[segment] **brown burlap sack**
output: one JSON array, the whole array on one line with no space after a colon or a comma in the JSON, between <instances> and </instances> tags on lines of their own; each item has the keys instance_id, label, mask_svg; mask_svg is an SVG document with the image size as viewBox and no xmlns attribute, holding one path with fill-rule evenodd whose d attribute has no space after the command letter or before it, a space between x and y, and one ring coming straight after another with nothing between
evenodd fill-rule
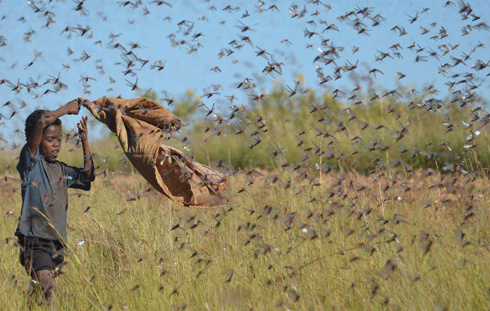
<instances>
[{"instance_id":1,"label":"brown burlap sack","mask_svg":"<svg viewBox=\"0 0 490 311\"><path fill-rule=\"evenodd\" d=\"M182 121L161 105L147 98L126 99L118 98L103 98L93 101L82 98L78 99L88 108L95 118L108 126L110 130L116 134L123 150L130 161L143 177L158 191L179 205L195 208L214 208L224 206L226 202L220 194L226 186L227 176L222 173L195 161L180 151L162 143L169 133L174 133L180 129Z\"/></svg>"}]
</instances>

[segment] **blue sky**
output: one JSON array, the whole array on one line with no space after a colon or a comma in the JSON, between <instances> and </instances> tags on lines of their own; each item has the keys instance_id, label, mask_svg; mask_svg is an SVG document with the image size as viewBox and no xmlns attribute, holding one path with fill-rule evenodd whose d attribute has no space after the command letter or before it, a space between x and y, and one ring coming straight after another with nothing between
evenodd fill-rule
<instances>
[{"instance_id":1,"label":"blue sky","mask_svg":"<svg viewBox=\"0 0 490 311\"><path fill-rule=\"evenodd\" d=\"M192 1L170 0L160 5L154 0L130 1L31 1L1 0L0 5L0 80L7 79L0 87L1 101L12 103L1 107L0 134L10 142L23 138L24 118L35 108L54 109L79 96L95 100L103 96L133 98L139 95L133 88L135 81L141 89L152 89L162 98L180 98L190 89L200 96L216 87L218 94L202 99L206 106L216 105L218 113L226 113L230 105L229 96L235 95L234 105L247 104L249 95L236 86L246 78L253 79L258 94L271 91L275 81L293 88L299 74L304 78L304 86L319 91L342 89L347 92L343 99L348 103L349 92L355 87L347 72L335 80L335 68L358 66L351 72L374 77L370 70L377 69L375 81L386 90L395 89L397 81L420 90L426 82L438 90L433 96L442 99L449 92L467 87L464 83L457 84L448 92L449 83L467 80L466 74L473 74L472 85L479 85L473 92L489 98L488 68L478 71L472 69L478 61L487 63L490 59L487 47L490 36L486 26L490 8L484 1L462 1L447 5L447 1L342 1L338 3L314 1ZM315 58L334 46L337 53L334 64L314 63ZM262 71L273 62L281 63L281 73L266 74ZM66 127L74 128L79 117L64 117ZM320 85L319 71L334 78ZM441 74L442 64L453 65L469 56L464 63L449 67ZM466 4L471 6L471 14L459 13ZM378 60L384 53L390 53L382 60ZM18 110L24 101L27 106ZM399 80L399 72L406 76ZM357 12L340 19L352 11ZM264 49L266 57L259 54ZM356 27L356 17L360 24ZM401 48L391 47L398 44Z\"/></svg>"}]
</instances>

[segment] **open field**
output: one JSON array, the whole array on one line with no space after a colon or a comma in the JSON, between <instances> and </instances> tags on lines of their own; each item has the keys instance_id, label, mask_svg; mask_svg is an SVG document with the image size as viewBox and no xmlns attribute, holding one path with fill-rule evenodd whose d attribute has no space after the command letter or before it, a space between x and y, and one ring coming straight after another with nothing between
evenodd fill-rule
<instances>
[{"instance_id":1,"label":"open field","mask_svg":"<svg viewBox=\"0 0 490 311\"><path fill-rule=\"evenodd\" d=\"M490 308L490 232L488 202L490 198L486 169L489 159L487 127L488 115L480 115L464 105L450 105L434 112L418 97L409 105L391 100L377 101L366 107L345 107L326 92L320 102L309 92L292 101L282 89L276 89L267 101L233 112L240 121L220 124L207 118L165 142L186 151L198 161L215 167L230 175L226 194L228 207L216 210L195 210L178 206L153 190L128 162L115 137L93 142L92 148L98 176L91 191L86 193L71 192L69 212L69 247L65 272L58 280L58 307L63 310L105 310L109 309L148 310L284 310L481 310ZM4 177L0 183L3 199L1 203L0 310L41 309L32 297L27 297L28 278L18 262L18 250L13 235L21 207L20 184L15 170L18 148L0 157ZM60 160L76 166L82 161L77 137L67 134ZM323 109L311 108L314 102Z\"/></svg>"},{"instance_id":2,"label":"open field","mask_svg":"<svg viewBox=\"0 0 490 311\"><path fill-rule=\"evenodd\" d=\"M490 308L490 232L488 202L490 198L487 169L490 160L486 127L490 117L466 105L447 103L434 111L420 96L408 104L392 99L374 102L365 107L346 106L325 92L321 98L310 91L292 100L278 87L268 100L230 112L240 121L219 123L220 116L201 120L165 142L186 151L198 161L215 167L230 175L225 195L228 200L227 208L214 210L195 210L178 206L154 191L127 160L114 136L91 144L98 177L89 193L71 192L69 212L69 247L64 275L59 278L57 302L61 310L105 310L109 309L148 310L383 310L484 310ZM18 261L18 250L13 236L21 206L20 185L15 169L18 149L2 154L1 203L0 310L41 309L32 297L27 297L28 279ZM82 161L77 136L66 134L60 160L76 166Z\"/></svg>"},{"instance_id":3,"label":"open field","mask_svg":"<svg viewBox=\"0 0 490 311\"><path fill-rule=\"evenodd\" d=\"M69 218L69 249L65 273L58 280L58 307L63 310L125 310L249 310L346 310L482 310L490 308L490 263L488 191L490 185L487 179L477 176L449 176L430 171L418 171L411 175L387 171L366 177L348 172L334 172L305 178L293 175L287 170L270 173L254 169L251 174L237 173L229 180L229 208L217 210L193 210L176 206L151 189L139 175L125 174L100 175L88 195L71 192ZM1 205L0 309L4 310L39 309L26 294L28 279L18 261L18 252L13 235L20 209L19 184L10 179L0 182L3 198Z\"/></svg>"}]
</instances>

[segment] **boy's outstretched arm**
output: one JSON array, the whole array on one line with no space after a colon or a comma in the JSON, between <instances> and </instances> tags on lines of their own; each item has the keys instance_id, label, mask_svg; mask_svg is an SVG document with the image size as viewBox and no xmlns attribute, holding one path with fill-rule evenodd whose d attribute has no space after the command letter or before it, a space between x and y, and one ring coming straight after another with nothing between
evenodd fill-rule
<instances>
[{"instance_id":1,"label":"boy's outstretched arm","mask_svg":"<svg viewBox=\"0 0 490 311\"><path fill-rule=\"evenodd\" d=\"M77 100L73 100L58 109L54 111L44 113L42 117L37 122L34 130L31 135L27 140L28 145L33 156L39 147L41 143L43 136L44 129L53 123L57 119L62 116L66 114L79 114L79 105Z\"/></svg>"},{"instance_id":2,"label":"boy's outstretched arm","mask_svg":"<svg viewBox=\"0 0 490 311\"><path fill-rule=\"evenodd\" d=\"M84 181L88 181L91 182L95 180L95 172L94 165L91 152L90 151L88 139L87 122L87 118L85 115L77 125L79 132L79 137L81 141L84 155L84 168L85 176Z\"/></svg>"}]
</instances>

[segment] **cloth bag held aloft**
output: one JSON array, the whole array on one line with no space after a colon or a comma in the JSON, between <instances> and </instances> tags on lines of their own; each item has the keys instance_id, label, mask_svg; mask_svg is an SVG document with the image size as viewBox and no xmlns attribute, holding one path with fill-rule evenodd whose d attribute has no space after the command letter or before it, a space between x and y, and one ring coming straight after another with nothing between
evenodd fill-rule
<instances>
[{"instance_id":1,"label":"cloth bag held aloft","mask_svg":"<svg viewBox=\"0 0 490 311\"><path fill-rule=\"evenodd\" d=\"M110 130L116 134L123 150L130 161L143 177L158 191L179 205L195 208L213 208L223 206L226 202L220 194L226 186L227 175L195 161L180 151L162 143L169 134L177 132L181 126L181 120L164 107L156 102L146 98L125 99L121 98L103 98L93 101L82 98L77 99L88 108L95 118L108 126Z\"/></svg>"}]
</instances>

